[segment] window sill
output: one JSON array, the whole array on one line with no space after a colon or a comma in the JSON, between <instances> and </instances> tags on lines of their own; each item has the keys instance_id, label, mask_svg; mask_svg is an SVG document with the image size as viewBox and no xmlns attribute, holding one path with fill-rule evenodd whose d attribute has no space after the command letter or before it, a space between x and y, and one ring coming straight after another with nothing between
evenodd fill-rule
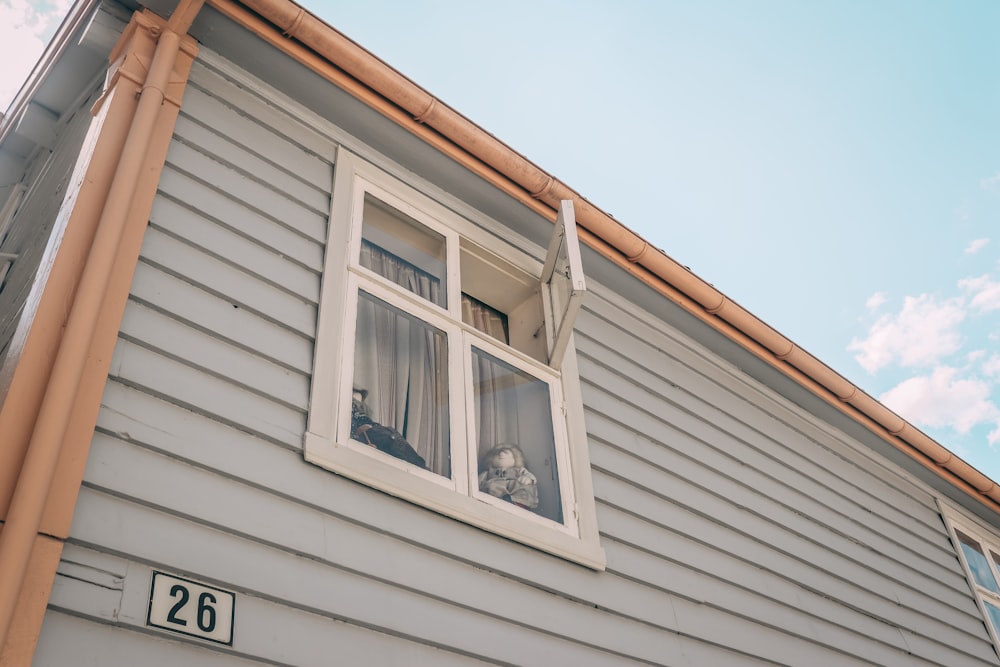
<instances>
[{"instance_id":1,"label":"window sill","mask_svg":"<svg viewBox=\"0 0 1000 667\"><path fill-rule=\"evenodd\" d=\"M606 556L597 539L588 539L576 536L576 524L565 526L531 514L513 507L507 508L466 495L443 484L428 479L416 469L409 470L407 465L393 465L394 461L381 461L378 457L357 451L350 447L341 445L323 436L310 432L305 435L304 460L366 485L443 515L595 570L602 571L606 564Z\"/></svg>"}]
</instances>

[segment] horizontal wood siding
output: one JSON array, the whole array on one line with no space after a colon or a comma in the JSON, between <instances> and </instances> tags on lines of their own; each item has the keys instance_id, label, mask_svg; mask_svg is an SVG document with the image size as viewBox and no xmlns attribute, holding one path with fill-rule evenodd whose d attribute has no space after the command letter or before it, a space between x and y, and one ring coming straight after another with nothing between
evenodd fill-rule
<instances>
[{"instance_id":1,"label":"horizontal wood siding","mask_svg":"<svg viewBox=\"0 0 1000 667\"><path fill-rule=\"evenodd\" d=\"M36 665L59 665L85 653L95 664L450 665L981 665L997 663L929 495L887 469L880 469L843 442L701 353L664 335L619 307L597 287L579 321L577 337L606 572L594 572L422 509L304 462L302 455L334 147L326 137L201 61L194 68L123 321L72 531L46 619ZM231 649L144 627L152 569L178 574L237 593L235 639Z\"/></svg>"},{"instance_id":2,"label":"horizontal wood siding","mask_svg":"<svg viewBox=\"0 0 1000 667\"><path fill-rule=\"evenodd\" d=\"M577 335L601 531L611 571L688 600L700 613L683 620L681 630L709 639L730 616L750 619L762 627L780 628L784 638L754 654L792 664L837 664L854 659L880 664L996 664L997 660L930 493L846 443L845 437L802 416L798 411L721 366L682 338L672 337L599 297L590 299L578 322ZM814 659L789 660L786 653L791 636L813 645Z\"/></svg>"}]
</instances>

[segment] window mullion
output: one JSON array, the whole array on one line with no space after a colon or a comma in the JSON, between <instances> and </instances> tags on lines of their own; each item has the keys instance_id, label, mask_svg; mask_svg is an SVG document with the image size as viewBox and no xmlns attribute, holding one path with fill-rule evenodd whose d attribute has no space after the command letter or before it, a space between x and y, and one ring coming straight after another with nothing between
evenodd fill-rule
<instances>
[{"instance_id":1,"label":"window mullion","mask_svg":"<svg viewBox=\"0 0 1000 667\"><path fill-rule=\"evenodd\" d=\"M465 449L467 456L467 464L465 469L467 474L467 492L470 496L474 496L478 490L479 458L476 412L472 347L477 339L467 331L463 330L461 334L461 358L463 373L462 395L464 400L464 414L466 421L464 433L465 437Z\"/></svg>"},{"instance_id":2,"label":"window mullion","mask_svg":"<svg viewBox=\"0 0 1000 667\"><path fill-rule=\"evenodd\" d=\"M445 234L446 242L446 264L447 286L447 298L448 310L454 320L461 321L462 317L462 309L461 298L462 286L460 274L460 246L458 234L450 230Z\"/></svg>"},{"instance_id":3,"label":"window mullion","mask_svg":"<svg viewBox=\"0 0 1000 667\"><path fill-rule=\"evenodd\" d=\"M1000 607L1000 595L997 594L977 584L976 587L980 594L984 599L988 600L994 604L994 606Z\"/></svg>"},{"instance_id":4,"label":"window mullion","mask_svg":"<svg viewBox=\"0 0 1000 667\"><path fill-rule=\"evenodd\" d=\"M453 326L448 329L448 348L449 396L451 419L451 438L452 474L458 491L466 495L472 495L472 479L475 479L474 468L477 464L475 454L472 450L474 445L470 435L474 427L474 420L471 415L472 406L471 397L471 361L466 340L466 335L458 326Z\"/></svg>"}]
</instances>

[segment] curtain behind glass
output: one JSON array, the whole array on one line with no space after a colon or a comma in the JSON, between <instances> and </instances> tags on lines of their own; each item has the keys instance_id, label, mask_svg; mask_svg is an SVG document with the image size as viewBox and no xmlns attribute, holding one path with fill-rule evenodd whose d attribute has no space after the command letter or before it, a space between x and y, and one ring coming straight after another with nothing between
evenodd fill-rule
<instances>
[{"instance_id":1,"label":"curtain behind glass","mask_svg":"<svg viewBox=\"0 0 1000 667\"><path fill-rule=\"evenodd\" d=\"M369 390L367 402L371 418L379 423L397 429L426 462L429 470L450 477L450 468L446 338L444 334L419 320L362 292L359 299L356 340L354 385ZM440 286L438 280L373 245L364 242L361 252L363 265L411 291L432 301L436 300Z\"/></svg>"},{"instance_id":2,"label":"curtain behind glass","mask_svg":"<svg viewBox=\"0 0 1000 667\"><path fill-rule=\"evenodd\" d=\"M481 452L502 444L513 443L516 435L516 413L516 406L503 398L510 395L502 390L510 381L489 361L481 356L473 354L472 360L475 382L478 389L474 393L474 405L478 443ZM509 342L506 315L482 302L463 294L462 305L464 322L505 343Z\"/></svg>"},{"instance_id":3,"label":"curtain behind glass","mask_svg":"<svg viewBox=\"0 0 1000 667\"><path fill-rule=\"evenodd\" d=\"M400 258L367 241L362 241L360 264L419 296L437 304L442 304L440 289L440 280L436 277L415 267L411 264Z\"/></svg>"},{"instance_id":4,"label":"curtain behind glass","mask_svg":"<svg viewBox=\"0 0 1000 667\"><path fill-rule=\"evenodd\" d=\"M490 336L504 343L509 345L508 320L505 314L472 297L467 294L462 293L462 318L465 323Z\"/></svg>"},{"instance_id":5,"label":"curtain behind glass","mask_svg":"<svg viewBox=\"0 0 1000 667\"><path fill-rule=\"evenodd\" d=\"M368 406L374 421L397 429L426 461L430 470L449 477L446 353L443 336L416 320L363 294L358 306L358 327L356 341L355 386L369 390ZM516 444L519 439L518 405L512 394L513 377L488 359L478 354L471 357L478 389L473 393L477 442L480 453L501 444ZM360 264L432 303L441 303L439 279L372 243L362 240ZM463 293L462 298L462 320L480 331L504 343L508 343L507 315Z\"/></svg>"},{"instance_id":6,"label":"curtain behind glass","mask_svg":"<svg viewBox=\"0 0 1000 667\"><path fill-rule=\"evenodd\" d=\"M495 447L517 447L525 457L523 464L534 477L537 484L538 505L528 509L560 523L563 519L561 505L552 418L552 410L548 383L529 374L473 346L472 351L473 377L473 393L480 474L488 471L491 452Z\"/></svg>"}]
</instances>

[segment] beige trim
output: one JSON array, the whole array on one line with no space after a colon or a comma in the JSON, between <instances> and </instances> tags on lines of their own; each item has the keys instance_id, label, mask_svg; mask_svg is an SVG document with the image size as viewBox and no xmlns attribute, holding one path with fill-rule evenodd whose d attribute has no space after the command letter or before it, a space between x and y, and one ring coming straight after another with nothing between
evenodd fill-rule
<instances>
[{"instance_id":1,"label":"beige trim","mask_svg":"<svg viewBox=\"0 0 1000 667\"><path fill-rule=\"evenodd\" d=\"M726 335L963 491L968 492L995 511L1000 511L1000 487L971 466L691 272L538 167L291 0L242 0L242 6L231 0L207 0L213 7L405 128L549 219L554 219L561 199L573 200L584 241L620 265L637 269L632 272L663 294Z\"/></svg>"},{"instance_id":2,"label":"beige trim","mask_svg":"<svg viewBox=\"0 0 1000 667\"><path fill-rule=\"evenodd\" d=\"M64 541L38 534L33 541L29 564L15 610L14 619L9 630L7 642L0 647L0 666L9 667L31 665L34 652L37 645L41 623L45 613L53 584L53 576L58 566L64 544Z\"/></svg>"},{"instance_id":3,"label":"beige trim","mask_svg":"<svg viewBox=\"0 0 1000 667\"><path fill-rule=\"evenodd\" d=\"M37 639L42 616L18 620L18 626L31 631L8 635L26 594L37 596L38 580L44 583L43 599L47 600L59 558L43 571L31 559L33 545L45 534L62 541L67 537L98 408L140 244L179 109L180 100L197 47L185 33L204 0L184 0L169 23L147 12L135 15L111 55L112 67L107 91L100 101L81 162L87 172L64 202L60 217L67 218L56 254L40 272L25 321L8 399L0 411L0 432L16 436L4 441L12 453L3 455L18 473L1 479L0 496L5 521L0 542L0 648L21 655L8 641L24 643L23 635Z\"/></svg>"}]
</instances>

